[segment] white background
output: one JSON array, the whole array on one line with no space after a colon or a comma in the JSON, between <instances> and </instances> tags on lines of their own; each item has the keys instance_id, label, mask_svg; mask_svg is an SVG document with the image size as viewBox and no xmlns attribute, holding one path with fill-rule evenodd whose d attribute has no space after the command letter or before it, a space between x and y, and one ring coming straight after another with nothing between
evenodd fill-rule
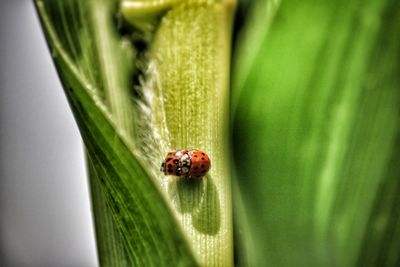
<instances>
[{"instance_id":1,"label":"white background","mask_svg":"<svg viewBox=\"0 0 400 267\"><path fill-rule=\"evenodd\" d=\"M48 267L75 266L80 267L97 265L94 237L90 208L89 193L85 172L83 150L78 130L58 79L31 0L0 0L0 133L0 266L6 267L13 266L20 267L29 266Z\"/></svg>"}]
</instances>

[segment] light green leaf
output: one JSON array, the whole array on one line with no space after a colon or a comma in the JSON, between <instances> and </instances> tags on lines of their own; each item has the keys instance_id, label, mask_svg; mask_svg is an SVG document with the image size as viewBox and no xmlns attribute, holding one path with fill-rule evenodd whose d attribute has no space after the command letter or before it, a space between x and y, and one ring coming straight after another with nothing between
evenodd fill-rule
<instances>
[{"instance_id":1,"label":"light green leaf","mask_svg":"<svg viewBox=\"0 0 400 267\"><path fill-rule=\"evenodd\" d=\"M253 15L241 32L242 39L238 38L233 78L234 98L233 123L236 173L234 200L237 239L236 248L240 265L249 266L397 266L400 260L399 202L400 186L400 149L399 145L400 69L400 9L397 1L298 1L286 0L278 8L268 1L255 1ZM278 10L273 18L268 3ZM258 48L246 52L247 43ZM258 32L252 35L254 27Z\"/></svg>"},{"instance_id":2,"label":"light green leaf","mask_svg":"<svg viewBox=\"0 0 400 267\"><path fill-rule=\"evenodd\" d=\"M67 0L63 1L37 0L36 5L56 66L82 135L86 149L100 262L102 266L232 266L233 254L230 177L228 155L229 95L228 85L229 77L230 34L234 5L229 1L205 1L172 2L159 13L157 1L151 9L141 5L149 2L135 1L133 10L125 13L118 1L98 0ZM206 176L197 180L166 176L158 169L168 151L182 149L200 149L210 155L212 168ZM154 12L147 22L143 16L122 18L121 13L127 15L143 12ZM124 20L138 22L133 26L141 26L139 31Z\"/></svg>"}]
</instances>

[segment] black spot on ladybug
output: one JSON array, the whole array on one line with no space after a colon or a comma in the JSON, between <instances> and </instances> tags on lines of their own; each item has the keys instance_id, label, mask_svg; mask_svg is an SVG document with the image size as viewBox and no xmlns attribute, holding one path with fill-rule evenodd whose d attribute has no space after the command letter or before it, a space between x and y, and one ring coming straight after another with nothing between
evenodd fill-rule
<instances>
[{"instance_id":1,"label":"black spot on ladybug","mask_svg":"<svg viewBox=\"0 0 400 267\"><path fill-rule=\"evenodd\" d=\"M173 172L173 169L168 169L168 172L171 173Z\"/></svg>"},{"instance_id":2,"label":"black spot on ladybug","mask_svg":"<svg viewBox=\"0 0 400 267\"><path fill-rule=\"evenodd\" d=\"M179 162L176 158L173 162L174 164L178 164Z\"/></svg>"},{"instance_id":3,"label":"black spot on ladybug","mask_svg":"<svg viewBox=\"0 0 400 267\"><path fill-rule=\"evenodd\" d=\"M202 174L206 173L206 170L204 170L203 169Z\"/></svg>"},{"instance_id":4,"label":"black spot on ladybug","mask_svg":"<svg viewBox=\"0 0 400 267\"><path fill-rule=\"evenodd\" d=\"M198 169L197 165L195 168L194 166L194 170L197 170Z\"/></svg>"},{"instance_id":5,"label":"black spot on ladybug","mask_svg":"<svg viewBox=\"0 0 400 267\"><path fill-rule=\"evenodd\" d=\"M203 164L202 163L201 168L204 168L206 166Z\"/></svg>"},{"instance_id":6,"label":"black spot on ladybug","mask_svg":"<svg viewBox=\"0 0 400 267\"><path fill-rule=\"evenodd\" d=\"M202 153L203 156L205 156L205 153Z\"/></svg>"},{"instance_id":7,"label":"black spot on ladybug","mask_svg":"<svg viewBox=\"0 0 400 267\"><path fill-rule=\"evenodd\" d=\"M195 155L193 156L197 158L199 156Z\"/></svg>"},{"instance_id":8,"label":"black spot on ladybug","mask_svg":"<svg viewBox=\"0 0 400 267\"><path fill-rule=\"evenodd\" d=\"M172 164L168 164L168 168L171 169L172 168Z\"/></svg>"},{"instance_id":9,"label":"black spot on ladybug","mask_svg":"<svg viewBox=\"0 0 400 267\"><path fill-rule=\"evenodd\" d=\"M203 157L200 159L205 160L205 158Z\"/></svg>"},{"instance_id":10,"label":"black spot on ladybug","mask_svg":"<svg viewBox=\"0 0 400 267\"><path fill-rule=\"evenodd\" d=\"M171 158L167 158L166 161L167 162L173 159Z\"/></svg>"}]
</instances>

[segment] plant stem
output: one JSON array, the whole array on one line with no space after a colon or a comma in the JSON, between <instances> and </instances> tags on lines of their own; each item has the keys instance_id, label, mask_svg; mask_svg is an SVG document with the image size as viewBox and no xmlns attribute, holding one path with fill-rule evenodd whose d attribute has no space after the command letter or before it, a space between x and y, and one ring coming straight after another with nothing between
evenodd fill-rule
<instances>
[{"instance_id":1,"label":"plant stem","mask_svg":"<svg viewBox=\"0 0 400 267\"><path fill-rule=\"evenodd\" d=\"M173 3L161 18L150 45L145 81L142 85L143 102L138 105L142 119L138 128L143 130L139 135L141 140L140 153L153 167L153 173L166 196L191 245L201 264L205 266L233 266L233 254L231 194L228 139L229 115L229 84L231 33L234 5L231 1L214 2L194 1L185 3ZM212 167L208 175L197 181L173 177L165 177L159 170L159 163L168 151L178 149L199 149L210 155ZM125 17L140 12L140 6L138 9L125 11ZM164 9L168 3L162 2L160 9Z\"/></svg>"}]
</instances>

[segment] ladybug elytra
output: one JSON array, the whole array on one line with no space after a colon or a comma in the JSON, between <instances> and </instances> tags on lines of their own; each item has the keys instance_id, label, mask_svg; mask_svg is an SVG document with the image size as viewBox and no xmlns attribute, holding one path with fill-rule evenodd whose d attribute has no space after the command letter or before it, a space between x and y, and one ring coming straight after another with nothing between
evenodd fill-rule
<instances>
[{"instance_id":1,"label":"ladybug elytra","mask_svg":"<svg viewBox=\"0 0 400 267\"><path fill-rule=\"evenodd\" d=\"M207 154L201 151L197 150L176 150L168 153L164 161L161 166L161 170L166 175L182 176L192 178L199 178L205 175L209 171L210 167L210 160Z\"/></svg>"}]
</instances>

